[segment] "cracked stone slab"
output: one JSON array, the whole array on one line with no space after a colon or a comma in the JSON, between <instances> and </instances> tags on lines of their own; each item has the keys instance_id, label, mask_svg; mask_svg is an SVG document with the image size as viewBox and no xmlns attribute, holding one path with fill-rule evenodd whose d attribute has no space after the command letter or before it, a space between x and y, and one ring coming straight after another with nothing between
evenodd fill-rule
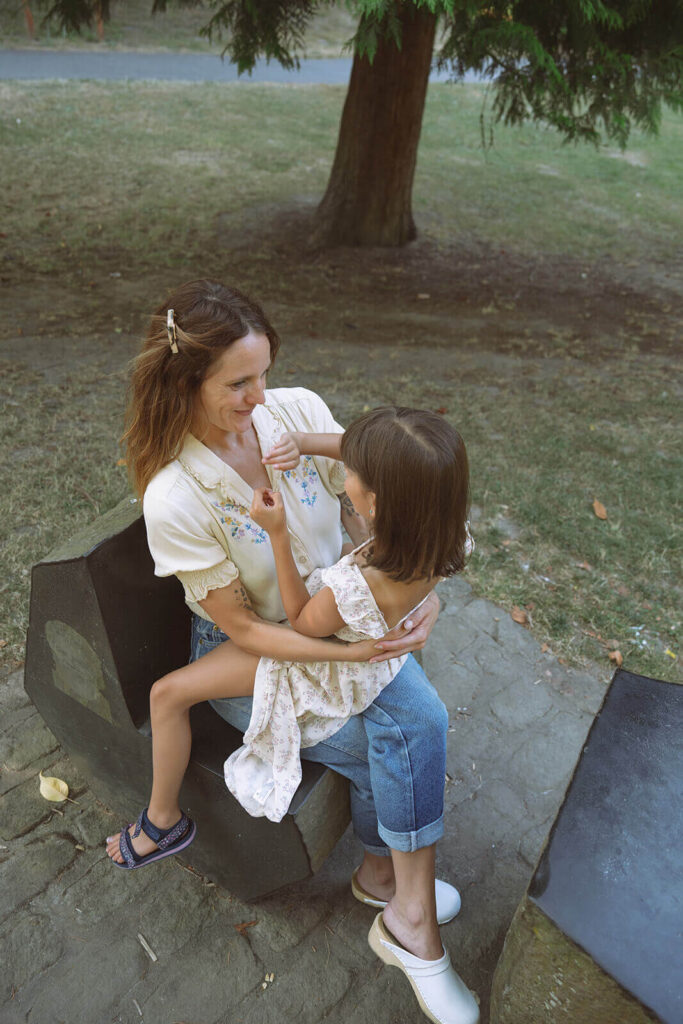
<instances>
[{"instance_id":1,"label":"cracked stone slab","mask_svg":"<svg viewBox=\"0 0 683 1024\"><path fill-rule=\"evenodd\" d=\"M150 961L137 939L134 931L126 932L122 930L124 922L115 918L111 923L111 929L91 929L82 934L78 943L73 942L67 963L58 961L40 977L34 979L22 989L13 1002L24 1013L27 1024L67 1024L91 1024L95 1022L115 1020L121 994L137 982L141 974L150 969ZM112 960L112 934L116 934L115 956Z\"/></svg>"},{"instance_id":2,"label":"cracked stone slab","mask_svg":"<svg viewBox=\"0 0 683 1024\"><path fill-rule=\"evenodd\" d=\"M259 991L266 969L253 954L248 939L238 935L223 922L216 922L202 932L201 940L194 948L184 951L181 960L173 956L161 957L156 964L147 960L145 983L136 987L136 998L142 1010L145 1024L169 1024L173 1022L214 1022L222 1018L228 1008L235 1008L248 993ZM146 985L154 989L145 997ZM126 1001L119 995L118 1006Z\"/></svg>"},{"instance_id":3,"label":"cracked stone slab","mask_svg":"<svg viewBox=\"0 0 683 1024\"><path fill-rule=\"evenodd\" d=\"M0 685L0 708L3 711L3 715L23 709L27 707L32 707L32 703L24 689L23 680L24 674L22 668L10 674Z\"/></svg>"},{"instance_id":4,"label":"cracked stone slab","mask_svg":"<svg viewBox=\"0 0 683 1024\"><path fill-rule=\"evenodd\" d=\"M52 835L35 841L18 849L12 849L10 858L0 865L0 889L3 893L2 908L0 912L3 918L10 914L17 907L46 888L53 878L65 870L77 855L73 842L66 838L56 835Z\"/></svg>"},{"instance_id":5,"label":"cracked stone slab","mask_svg":"<svg viewBox=\"0 0 683 1024\"><path fill-rule=\"evenodd\" d=\"M3 1002L7 1001L29 981L45 971L60 959L64 951L64 941L59 929L47 915L26 913L17 920L9 919L0 932L0 946L3 951L3 968L0 974L0 998Z\"/></svg>"},{"instance_id":6,"label":"cracked stone slab","mask_svg":"<svg viewBox=\"0 0 683 1024\"><path fill-rule=\"evenodd\" d=\"M331 1009L349 991L355 976L325 945L304 942L292 952L289 968L285 964L279 969L265 960L261 961L265 970L261 976L258 987L243 998L226 1020L232 1022L238 1019L244 1024L281 1024L286 1019L304 1024L313 1024L327 1018ZM265 974L275 973L274 982L265 982ZM283 1017L285 1006L287 1017Z\"/></svg>"},{"instance_id":7,"label":"cracked stone slab","mask_svg":"<svg viewBox=\"0 0 683 1024\"><path fill-rule=\"evenodd\" d=\"M36 775L3 794L0 800L0 837L5 843L29 833L40 824L48 820L52 817L54 805L48 802L39 794L39 781Z\"/></svg>"},{"instance_id":8,"label":"cracked stone slab","mask_svg":"<svg viewBox=\"0 0 683 1024\"><path fill-rule=\"evenodd\" d=\"M0 762L4 762L11 771L19 771L33 764L40 758L44 758L57 749L58 745L53 733L49 730L38 713L34 712L29 718L16 724L5 733L0 739Z\"/></svg>"}]
</instances>

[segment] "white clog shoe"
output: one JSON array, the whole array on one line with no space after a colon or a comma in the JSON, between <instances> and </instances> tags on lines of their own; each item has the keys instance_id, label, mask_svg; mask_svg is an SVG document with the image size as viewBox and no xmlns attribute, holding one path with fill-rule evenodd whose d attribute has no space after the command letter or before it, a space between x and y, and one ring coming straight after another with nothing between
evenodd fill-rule
<instances>
[{"instance_id":1,"label":"white clog shoe","mask_svg":"<svg viewBox=\"0 0 683 1024\"><path fill-rule=\"evenodd\" d=\"M380 959L389 965L397 967L407 976L423 1012L434 1024L478 1024L480 1018L478 1004L474 996L453 968L447 951L439 960L432 961L419 959L399 945L386 929L380 912L375 919L368 935L369 945Z\"/></svg>"},{"instance_id":2,"label":"white clog shoe","mask_svg":"<svg viewBox=\"0 0 683 1024\"><path fill-rule=\"evenodd\" d=\"M449 922L459 913L461 905L461 898L457 889L448 883L438 879L435 882L435 888L437 921L440 926ZM362 888L357 878L358 868L352 874L351 887L353 896L363 904L379 909L385 909L387 902L373 896Z\"/></svg>"}]
</instances>

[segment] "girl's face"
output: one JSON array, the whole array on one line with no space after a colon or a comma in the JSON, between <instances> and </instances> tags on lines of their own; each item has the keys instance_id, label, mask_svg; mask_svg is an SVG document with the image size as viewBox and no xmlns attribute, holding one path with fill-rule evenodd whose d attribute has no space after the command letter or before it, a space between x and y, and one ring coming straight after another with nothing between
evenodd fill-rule
<instances>
[{"instance_id":1,"label":"girl's face","mask_svg":"<svg viewBox=\"0 0 683 1024\"><path fill-rule=\"evenodd\" d=\"M196 399L195 414L196 424L199 435L217 438L228 433L242 434L251 429L253 411L256 405L265 403L266 375L271 363L270 345L266 335L250 331L247 335L226 348L213 365L200 387ZM208 423L208 436L206 429Z\"/></svg>"},{"instance_id":2,"label":"girl's face","mask_svg":"<svg viewBox=\"0 0 683 1024\"><path fill-rule=\"evenodd\" d=\"M358 475L346 465L345 467L345 491L359 515L368 520L372 520L371 509L374 514L375 504L375 493L369 490Z\"/></svg>"}]
</instances>

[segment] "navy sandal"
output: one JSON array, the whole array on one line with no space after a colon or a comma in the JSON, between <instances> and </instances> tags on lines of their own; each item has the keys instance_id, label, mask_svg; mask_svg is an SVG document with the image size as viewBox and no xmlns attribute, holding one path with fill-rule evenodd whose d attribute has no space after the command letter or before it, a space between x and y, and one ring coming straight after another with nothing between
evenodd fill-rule
<instances>
[{"instance_id":1,"label":"navy sandal","mask_svg":"<svg viewBox=\"0 0 683 1024\"><path fill-rule=\"evenodd\" d=\"M125 862L121 865L114 861L115 866L128 871L179 853L191 844L196 835L196 824L183 813L178 822L169 829L160 829L151 823L147 815L146 807L138 818L132 837L129 832L132 823L125 827L120 834L119 848ZM130 840L139 836L142 832L157 845L158 849L147 855L142 856L136 853Z\"/></svg>"}]
</instances>

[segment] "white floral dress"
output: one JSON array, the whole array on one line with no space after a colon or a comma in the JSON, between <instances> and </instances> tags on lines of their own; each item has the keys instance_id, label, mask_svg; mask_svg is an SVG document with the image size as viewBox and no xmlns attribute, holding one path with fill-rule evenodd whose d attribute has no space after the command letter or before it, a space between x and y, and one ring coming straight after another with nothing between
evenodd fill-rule
<instances>
[{"instance_id":1,"label":"white floral dress","mask_svg":"<svg viewBox=\"0 0 683 1024\"><path fill-rule=\"evenodd\" d=\"M227 759L224 766L225 781L232 794L253 817L264 816L277 823L284 817L301 779L300 748L314 745L336 733L351 717L365 710L402 667L407 654L381 663L327 662L304 663L286 662L262 657L256 671L252 715L242 746ZM337 631L337 638L351 642L384 636L388 628L352 552L329 568L313 570L306 583L311 596L327 585L333 592L338 610L346 625Z\"/></svg>"}]
</instances>

